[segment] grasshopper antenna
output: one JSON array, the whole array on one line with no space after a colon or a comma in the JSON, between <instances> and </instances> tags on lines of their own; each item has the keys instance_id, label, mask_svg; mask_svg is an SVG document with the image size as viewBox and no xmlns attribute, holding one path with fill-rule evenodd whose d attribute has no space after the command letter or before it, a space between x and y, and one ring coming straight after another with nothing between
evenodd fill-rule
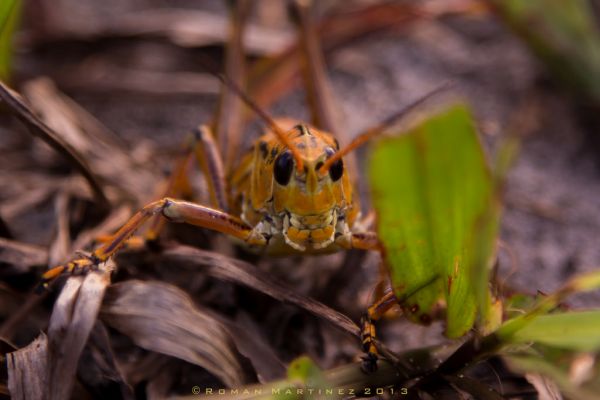
<instances>
[{"instance_id":1,"label":"grasshopper antenna","mask_svg":"<svg viewBox=\"0 0 600 400\"><path fill-rule=\"evenodd\" d=\"M245 104L255 112L258 116L264 120L282 144L288 148L291 152L293 157L296 162L296 168L298 172L303 171L303 163L301 155L297 148L286 135L285 131L277 125L272 117L271 117L252 100L247 93L225 74L216 72L214 68L212 68L205 62L201 62L207 71L221 81L225 85L239 96Z\"/></svg>"},{"instance_id":2,"label":"grasshopper antenna","mask_svg":"<svg viewBox=\"0 0 600 400\"><path fill-rule=\"evenodd\" d=\"M346 155L375 137L385 132L392 123L396 123L401 119L433 97L440 93L445 91L454 86L452 82L448 82L439 86L384 120L383 122L369 129L356 137L345 147L335 153L329 158L326 161L319 170L319 173L325 174L334 163Z\"/></svg>"}]
</instances>

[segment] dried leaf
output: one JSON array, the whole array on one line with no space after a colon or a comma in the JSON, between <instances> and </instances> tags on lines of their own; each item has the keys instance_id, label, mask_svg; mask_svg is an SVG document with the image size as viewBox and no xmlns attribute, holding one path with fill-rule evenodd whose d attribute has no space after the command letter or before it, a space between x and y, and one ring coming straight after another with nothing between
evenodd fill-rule
<instances>
[{"instance_id":1,"label":"dried leaf","mask_svg":"<svg viewBox=\"0 0 600 400\"><path fill-rule=\"evenodd\" d=\"M255 380L245 368L245 361L235 347L228 331L216 320L194 305L188 295L177 287L159 282L147 282L131 280L113 285L108 289L106 298L101 311L101 320L133 339L136 344L143 348L172 356L203 367L229 387L235 387Z\"/></svg>"},{"instance_id":2,"label":"dried leaf","mask_svg":"<svg viewBox=\"0 0 600 400\"><path fill-rule=\"evenodd\" d=\"M132 387L127 383L123 373L117 364L111 345L109 336L105 326L101 322L97 320L81 358L78 370L78 376L81 381L86 387L95 389L93 394L95 398L106 398L110 396L114 396L115 392L120 393L123 399L130 400L134 399Z\"/></svg>"},{"instance_id":3,"label":"dried leaf","mask_svg":"<svg viewBox=\"0 0 600 400\"><path fill-rule=\"evenodd\" d=\"M81 107L57 89L53 82L46 78L39 78L26 83L23 88L23 93L30 102L32 107L41 115L41 119L53 130L61 133L61 138L78 152L83 155L96 175L111 184L117 187L129 197L135 198L146 197L152 194L156 181L148 166L140 166L135 163L127 149L115 139L115 135Z\"/></svg>"},{"instance_id":4,"label":"dried leaf","mask_svg":"<svg viewBox=\"0 0 600 400\"><path fill-rule=\"evenodd\" d=\"M82 352L95 323L106 288L109 284L108 271L89 273L85 278L77 277L71 277L67 281L55 303L48 330L48 379L47 396L49 400L69 398L73 388L77 366Z\"/></svg>"},{"instance_id":5,"label":"dried leaf","mask_svg":"<svg viewBox=\"0 0 600 400\"><path fill-rule=\"evenodd\" d=\"M360 329L351 319L344 315L311 298L299 294L281 282L251 264L216 253L181 245L166 250L161 256L167 259L174 260L188 265L204 267L205 272L216 278L246 286L263 293L280 301L296 305L319 317L324 319L341 329L356 337L360 337Z\"/></svg>"},{"instance_id":6,"label":"dried leaf","mask_svg":"<svg viewBox=\"0 0 600 400\"><path fill-rule=\"evenodd\" d=\"M10 393L8 387L8 372L7 357L7 353L12 352L17 350L17 348L6 340L0 335L0 399L10 399L9 395Z\"/></svg>"},{"instance_id":7,"label":"dried leaf","mask_svg":"<svg viewBox=\"0 0 600 400\"><path fill-rule=\"evenodd\" d=\"M240 352L249 359L254 367L261 382L270 381L283 378L286 372L285 364L278 358L274 348L271 347L261 335L254 323L243 313L239 313L235 321L223 317L218 315L214 315L221 323L225 325L230 332L235 332L232 338Z\"/></svg>"},{"instance_id":8,"label":"dried leaf","mask_svg":"<svg viewBox=\"0 0 600 400\"><path fill-rule=\"evenodd\" d=\"M41 334L38 338L26 347L12 353L9 353L7 358L8 374L8 386L13 400L42 400L48 392L46 380L47 376L47 361L48 341L45 335Z\"/></svg>"}]
</instances>

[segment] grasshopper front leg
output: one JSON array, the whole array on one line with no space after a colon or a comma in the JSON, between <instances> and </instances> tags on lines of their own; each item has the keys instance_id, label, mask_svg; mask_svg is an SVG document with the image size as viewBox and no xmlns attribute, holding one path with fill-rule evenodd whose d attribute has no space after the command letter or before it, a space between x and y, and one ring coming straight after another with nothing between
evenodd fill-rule
<instances>
[{"instance_id":1,"label":"grasshopper front leg","mask_svg":"<svg viewBox=\"0 0 600 400\"><path fill-rule=\"evenodd\" d=\"M78 259L55 267L47 271L42 278L44 286L61 274L68 273L83 272L92 268L112 257L125 242L148 220L154 216L162 215L170 221L185 223L209 229L235 237L244 241L250 245L263 246L267 244L267 238L240 219L225 212L193 203L169 198L164 198L146 205L138 212L103 245L94 251L90 256Z\"/></svg>"}]
</instances>

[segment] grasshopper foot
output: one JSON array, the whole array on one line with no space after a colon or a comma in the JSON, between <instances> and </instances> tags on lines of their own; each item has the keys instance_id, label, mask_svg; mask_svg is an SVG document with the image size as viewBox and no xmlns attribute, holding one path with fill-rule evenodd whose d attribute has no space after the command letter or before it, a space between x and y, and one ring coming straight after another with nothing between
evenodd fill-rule
<instances>
[{"instance_id":1,"label":"grasshopper foot","mask_svg":"<svg viewBox=\"0 0 600 400\"><path fill-rule=\"evenodd\" d=\"M375 331L375 327L371 319L367 314L361 318L361 337L363 350L365 354L362 358L363 362L361 366L362 371L367 374L373 373L377 370L378 352L375 343L376 332Z\"/></svg>"},{"instance_id":2,"label":"grasshopper foot","mask_svg":"<svg viewBox=\"0 0 600 400\"><path fill-rule=\"evenodd\" d=\"M378 365L377 367L377 362L379 358L377 354L371 352L367 352L362 358L361 370L366 374L371 374L377 371Z\"/></svg>"},{"instance_id":3,"label":"grasshopper foot","mask_svg":"<svg viewBox=\"0 0 600 400\"><path fill-rule=\"evenodd\" d=\"M49 287L59 276L68 274L69 275L83 275L92 270L96 270L100 264L101 260L93 254L89 254L80 252L76 252L79 258L69 262L52 268L46 271L42 276L41 282L36 289L38 293L49 288Z\"/></svg>"}]
</instances>

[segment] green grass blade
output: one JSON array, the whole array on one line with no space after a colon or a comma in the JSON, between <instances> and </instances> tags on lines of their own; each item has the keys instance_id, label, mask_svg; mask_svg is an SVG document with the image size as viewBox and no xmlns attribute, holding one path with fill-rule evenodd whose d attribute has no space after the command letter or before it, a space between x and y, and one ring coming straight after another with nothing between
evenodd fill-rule
<instances>
[{"instance_id":1,"label":"green grass blade","mask_svg":"<svg viewBox=\"0 0 600 400\"><path fill-rule=\"evenodd\" d=\"M15 31L19 20L21 8L21 0L4 0L0 2L0 80L5 81L9 79L11 70L12 60L12 43L14 32Z\"/></svg>"},{"instance_id":2,"label":"green grass blade","mask_svg":"<svg viewBox=\"0 0 600 400\"><path fill-rule=\"evenodd\" d=\"M593 311L569 312L564 313L539 316L521 329L515 332L510 339L513 343L522 343L533 342L540 343L563 349L567 349L579 351L600 351L600 310Z\"/></svg>"},{"instance_id":3,"label":"green grass blade","mask_svg":"<svg viewBox=\"0 0 600 400\"><path fill-rule=\"evenodd\" d=\"M504 323L494 334L503 342L510 343L513 339L514 335L536 321L536 319L549 312L555 308L570 295L593 290L600 288L600 270L596 270L574 277L559 290L539 300L528 310L523 314L509 320Z\"/></svg>"},{"instance_id":4,"label":"green grass blade","mask_svg":"<svg viewBox=\"0 0 600 400\"><path fill-rule=\"evenodd\" d=\"M477 298L489 299L487 282L490 252L495 248L497 222L488 219L497 217L497 212L490 213L493 195L492 180L469 113L465 106L459 105L426 120L406 134L380 140L374 145L369 164L369 178L371 183L373 202L378 218L378 234L384 249L384 256L396 295L400 299L407 314L414 320L424 322L431 320L430 314L434 306L442 299L447 303L447 323L446 334L450 337L460 337L474 325L477 309ZM486 308L491 302L485 300Z\"/></svg>"}]
</instances>

